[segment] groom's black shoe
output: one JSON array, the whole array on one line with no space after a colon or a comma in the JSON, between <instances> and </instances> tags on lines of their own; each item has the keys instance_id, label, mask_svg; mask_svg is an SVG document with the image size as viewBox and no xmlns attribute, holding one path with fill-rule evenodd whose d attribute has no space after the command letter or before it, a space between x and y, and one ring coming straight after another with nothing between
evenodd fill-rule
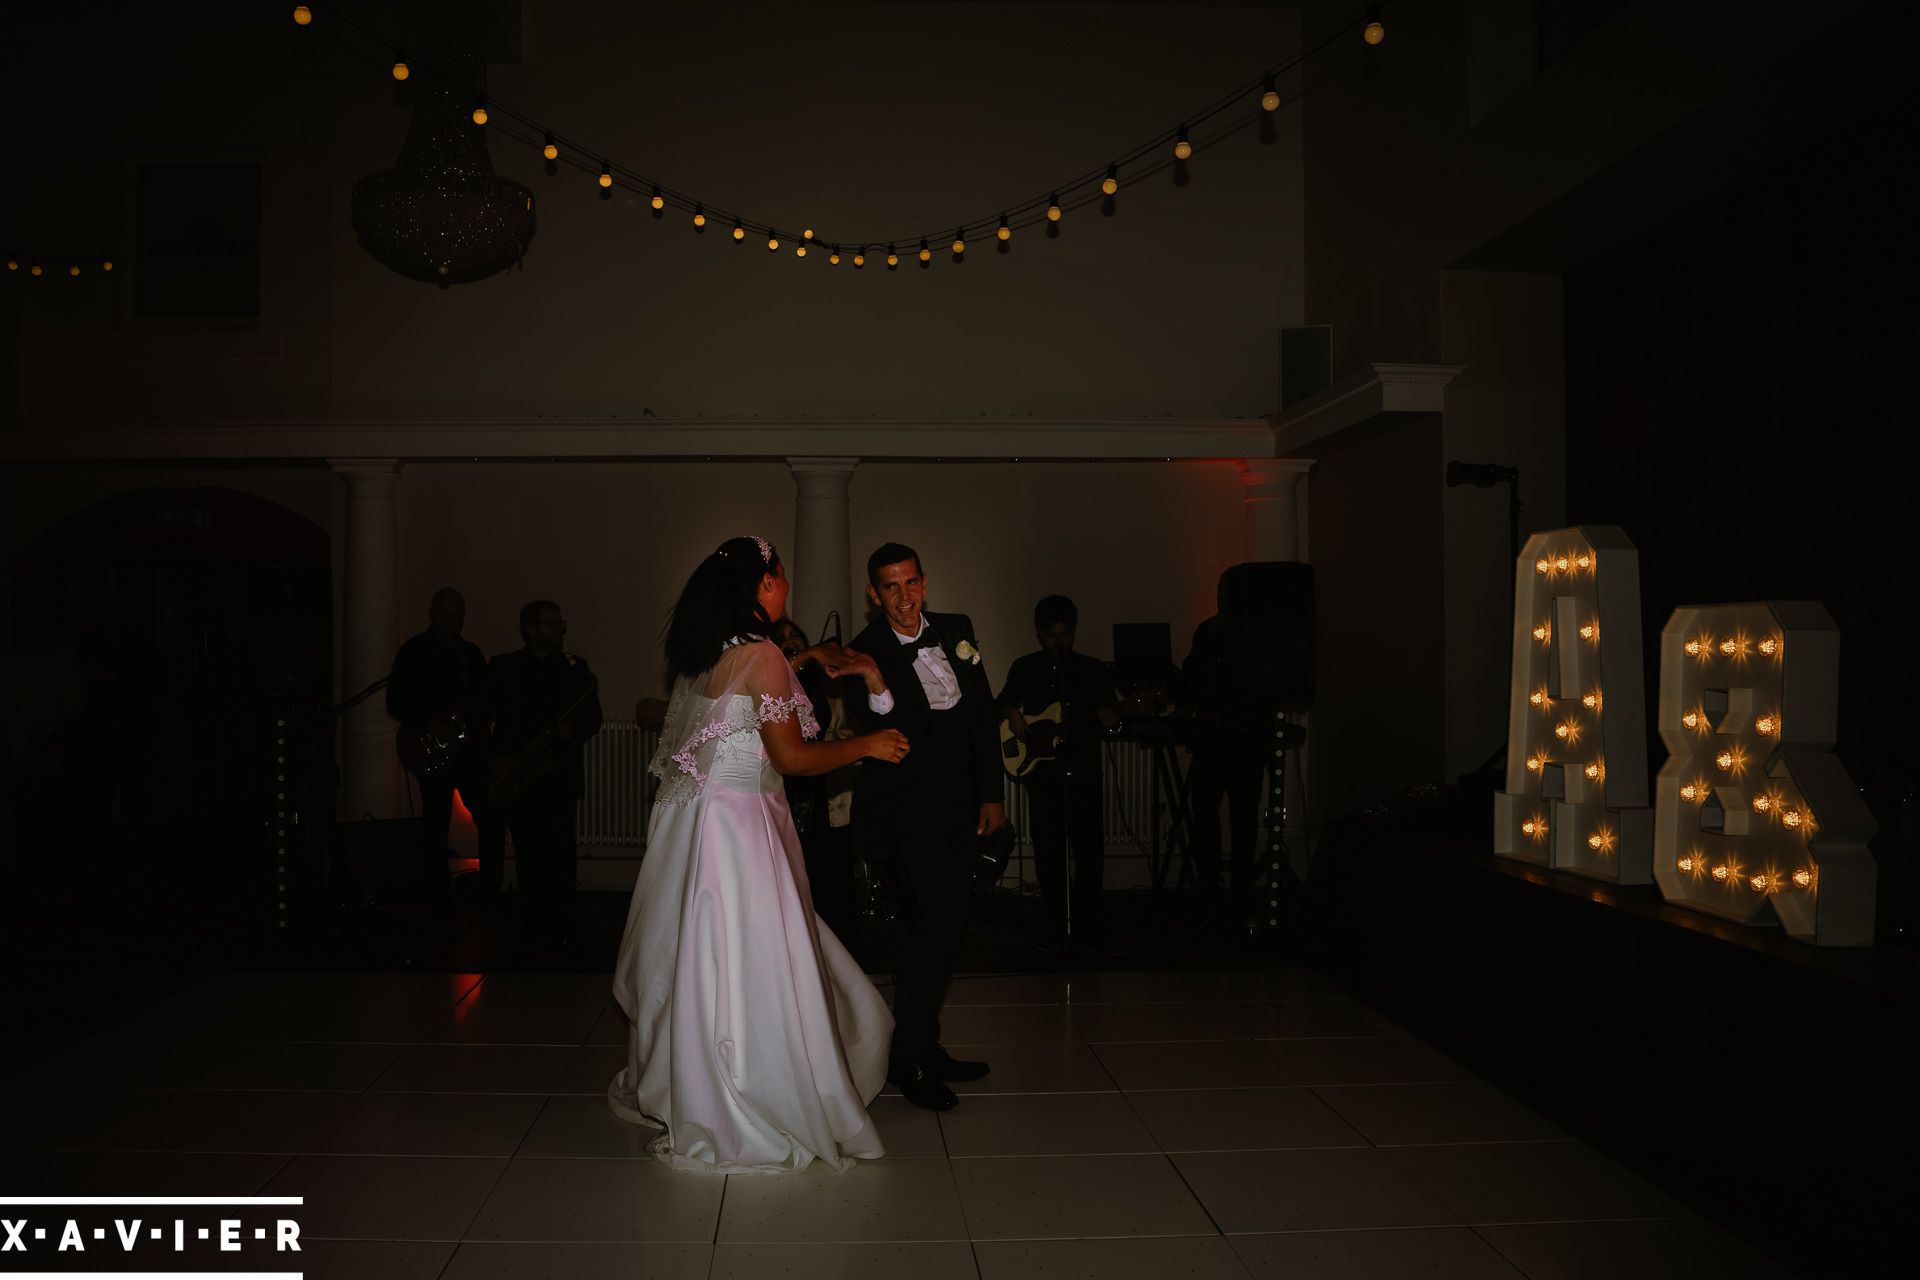
<instances>
[{"instance_id":1,"label":"groom's black shoe","mask_svg":"<svg viewBox=\"0 0 1920 1280\"><path fill-rule=\"evenodd\" d=\"M957 1106L958 1098L938 1077L933 1071L923 1065L907 1070L897 1070L889 1073L888 1080L899 1090L906 1100L916 1106L935 1111L949 1110Z\"/></svg>"},{"instance_id":2,"label":"groom's black shoe","mask_svg":"<svg viewBox=\"0 0 1920 1280\"><path fill-rule=\"evenodd\" d=\"M947 1083L970 1082L984 1077L990 1073L990 1066L986 1062L954 1059L942 1046L936 1045L927 1059L927 1069L935 1079Z\"/></svg>"}]
</instances>

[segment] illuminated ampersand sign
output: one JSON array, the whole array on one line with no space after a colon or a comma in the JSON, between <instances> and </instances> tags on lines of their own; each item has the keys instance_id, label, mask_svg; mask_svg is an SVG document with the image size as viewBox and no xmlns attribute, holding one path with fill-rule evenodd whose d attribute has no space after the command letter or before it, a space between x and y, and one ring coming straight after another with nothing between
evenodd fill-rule
<instances>
[{"instance_id":1,"label":"illuminated ampersand sign","mask_svg":"<svg viewBox=\"0 0 1920 1280\"><path fill-rule=\"evenodd\" d=\"M1506 788L1495 796L1495 851L1505 856L1621 883L1645 883L1650 877L1652 815L1648 807L1644 696L1637 550L1621 530L1608 525L1543 532L1530 538L1517 564Z\"/></svg>"},{"instance_id":2,"label":"illuminated ampersand sign","mask_svg":"<svg viewBox=\"0 0 1920 1280\"><path fill-rule=\"evenodd\" d=\"M1779 922L1795 939L1826 945L1869 945L1873 940L1875 867L1866 845L1877 827L1832 749L1836 739L1839 632L1824 607L1811 601L1681 607L1662 631L1658 730L1671 755L1659 774L1656 790L1654 877L1667 901L1744 923Z\"/></svg>"}]
</instances>

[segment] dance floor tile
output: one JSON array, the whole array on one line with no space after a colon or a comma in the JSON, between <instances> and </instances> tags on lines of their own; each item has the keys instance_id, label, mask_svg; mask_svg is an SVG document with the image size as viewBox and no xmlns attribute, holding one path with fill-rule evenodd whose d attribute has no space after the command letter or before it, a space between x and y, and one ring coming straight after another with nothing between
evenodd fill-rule
<instances>
[{"instance_id":1,"label":"dance floor tile","mask_svg":"<svg viewBox=\"0 0 1920 1280\"><path fill-rule=\"evenodd\" d=\"M1480 1233L1533 1280L1616 1280L1621 1276L1640 1280L1700 1280L1701 1276L1727 1280L1788 1280L1792 1274L1716 1226L1694 1219L1493 1226L1480 1228Z\"/></svg>"},{"instance_id":2,"label":"dance floor tile","mask_svg":"<svg viewBox=\"0 0 1920 1280\"><path fill-rule=\"evenodd\" d=\"M1223 1003L1220 1007L1226 1016L1246 1034L1256 1039L1366 1035L1381 1035L1393 1030L1386 1021L1366 1006L1355 1001L1340 999L1297 999L1293 1000Z\"/></svg>"},{"instance_id":3,"label":"dance floor tile","mask_svg":"<svg viewBox=\"0 0 1920 1280\"><path fill-rule=\"evenodd\" d=\"M713 1240L726 1179L718 1177L678 1173L653 1160L545 1159L523 1157L512 1160L467 1233L468 1240L500 1242L670 1242L708 1244Z\"/></svg>"},{"instance_id":4,"label":"dance floor tile","mask_svg":"<svg viewBox=\"0 0 1920 1280\"><path fill-rule=\"evenodd\" d=\"M888 1158L942 1158L948 1153L937 1113L914 1106L896 1094L877 1097L868 1106L869 1117L880 1135Z\"/></svg>"},{"instance_id":5,"label":"dance floor tile","mask_svg":"<svg viewBox=\"0 0 1920 1280\"><path fill-rule=\"evenodd\" d=\"M1296 1080L1304 1085L1388 1084L1472 1081L1471 1075L1451 1061L1417 1041L1403 1036L1364 1036L1280 1039L1261 1041Z\"/></svg>"},{"instance_id":6,"label":"dance floor tile","mask_svg":"<svg viewBox=\"0 0 1920 1280\"><path fill-rule=\"evenodd\" d=\"M507 1160L404 1156L335 1156L299 1155L265 1187L262 1194L305 1198L299 1216L302 1238L455 1241L463 1235L505 1169Z\"/></svg>"},{"instance_id":7,"label":"dance floor tile","mask_svg":"<svg viewBox=\"0 0 1920 1280\"><path fill-rule=\"evenodd\" d=\"M799 1176L729 1176L718 1239L722 1243L926 1241L967 1240L967 1224L962 1215L951 1164L944 1160L891 1159L858 1163L844 1173L816 1164Z\"/></svg>"},{"instance_id":8,"label":"dance floor tile","mask_svg":"<svg viewBox=\"0 0 1920 1280\"><path fill-rule=\"evenodd\" d=\"M559 1275L571 1280L707 1280L714 1252L711 1244L551 1243L497 1243L470 1241L461 1244L439 1280L548 1280Z\"/></svg>"},{"instance_id":9,"label":"dance floor tile","mask_svg":"<svg viewBox=\"0 0 1920 1280\"><path fill-rule=\"evenodd\" d=\"M63 1138L43 1145L147 1151L261 1152L306 1150L313 1133L315 1111L351 1094L210 1090L96 1090L39 1094L23 1129L39 1137L41 1124L51 1121ZM100 1109L91 1121L78 1112L90 1104Z\"/></svg>"},{"instance_id":10,"label":"dance floor tile","mask_svg":"<svg viewBox=\"0 0 1920 1280\"><path fill-rule=\"evenodd\" d=\"M471 997L455 1008L439 1034L418 1036L421 1041L509 1044L540 1044L576 1047L585 1042L603 1013L603 1005L595 1000L544 1003L528 1000L477 1001Z\"/></svg>"},{"instance_id":11,"label":"dance floor tile","mask_svg":"<svg viewBox=\"0 0 1920 1280\"><path fill-rule=\"evenodd\" d=\"M601 1046L626 1046L629 1042L629 1028L625 1015L616 1004L610 1002L601 1009L586 1039L586 1043Z\"/></svg>"},{"instance_id":12,"label":"dance floor tile","mask_svg":"<svg viewBox=\"0 0 1920 1280\"><path fill-rule=\"evenodd\" d=\"M1338 1086L1324 1086L1315 1092L1376 1145L1526 1141L1563 1139L1569 1136L1535 1113L1483 1083L1442 1083Z\"/></svg>"},{"instance_id":13,"label":"dance floor tile","mask_svg":"<svg viewBox=\"0 0 1920 1280\"><path fill-rule=\"evenodd\" d=\"M532 1157L578 1157L651 1159L647 1146L660 1132L659 1128L627 1122L613 1112L604 1094L596 1095L557 1095L549 1097L516 1154Z\"/></svg>"},{"instance_id":14,"label":"dance floor tile","mask_svg":"<svg viewBox=\"0 0 1920 1280\"><path fill-rule=\"evenodd\" d=\"M612 980L608 974L600 972L573 973L508 972L488 975L467 994L461 1004L475 1007L500 1004L592 1006L598 1007L611 1001Z\"/></svg>"},{"instance_id":15,"label":"dance floor tile","mask_svg":"<svg viewBox=\"0 0 1920 1280\"><path fill-rule=\"evenodd\" d=\"M1268 1148L1365 1147L1366 1141L1308 1089L1296 1088L1167 1090L1129 1094L1127 1098L1163 1151L1224 1151Z\"/></svg>"},{"instance_id":16,"label":"dance floor tile","mask_svg":"<svg viewBox=\"0 0 1920 1280\"><path fill-rule=\"evenodd\" d=\"M1067 1003L1074 1005L1101 1003L1259 1001L1345 996L1344 991L1314 971L1294 968L1263 970L1233 970L1097 971L1047 975L1049 986Z\"/></svg>"},{"instance_id":17,"label":"dance floor tile","mask_svg":"<svg viewBox=\"0 0 1920 1280\"><path fill-rule=\"evenodd\" d=\"M11 1150L0 1152L0 1195L151 1195L254 1196L295 1157L290 1154L243 1154L109 1150L91 1151L39 1151Z\"/></svg>"},{"instance_id":18,"label":"dance floor tile","mask_svg":"<svg viewBox=\"0 0 1920 1280\"><path fill-rule=\"evenodd\" d=\"M967 1005L1035 1005L1058 1006L1062 1001L1043 975L984 975L954 979L949 985L945 1002L948 1007Z\"/></svg>"},{"instance_id":19,"label":"dance floor tile","mask_svg":"<svg viewBox=\"0 0 1920 1280\"><path fill-rule=\"evenodd\" d=\"M1582 1143L1557 1142L1482 1143L1454 1146L1394 1147L1386 1154L1469 1224L1689 1217L1690 1211L1677 1201Z\"/></svg>"},{"instance_id":20,"label":"dance floor tile","mask_svg":"<svg viewBox=\"0 0 1920 1280\"><path fill-rule=\"evenodd\" d=\"M1132 1042L1101 1042L1093 1049L1119 1087L1130 1092L1142 1090L1258 1087L1288 1085L1298 1083L1285 1069L1271 1042L1240 1040Z\"/></svg>"},{"instance_id":21,"label":"dance floor tile","mask_svg":"<svg viewBox=\"0 0 1920 1280\"><path fill-rule=\"evenodd\" d=\"M764 1280L776 1276L784 1280L864 1280L868 1277L911 1277L915 1280L975 1280L978 1274L972 1248L963 1241L926 1243L795 1243L763 1244L721 1243L713 1251L711 1280Z\"/></svg>"},{"instance_id":22,"label":"dance floor tile","mask_svg":"<svg viewBox=\"0 0 1920 1280\"><path fill-rule=\"evenodd\" d=\"M1229 1234L1242 1232L1388 1228L1456 1224L1455 1216L1378 1151L1362 1148L1181 1154L1171 1158L1219 1228Z\"/></svg>"},{"instance_id":23,"label":"dance floor tile","mask_svg":"<svg viewBox=\"0 0 1920 1280\"><path fill-rule=\"evenodd\" d=\"M627 1051L623 1044L619 1046L597 1044L590 1041L576 1050L561 1077L554 1087L555 1093L605 1095L612 1080L627 1064Z\"/></svg>"},{"instance_id":24,"label":"dance floor tile","mask_svg":"<svg viewBox=\"0 0 1920 1280\"><path fill-rule=\"evenodd\" d=\"M1121 1094L1113 1093L1033 1094L967 1097L957 1109L941 1114L938 1120L946 1138L948 1151L953 1157L1059 1155L1157 1151L1157 1145Z\"/></svg>"},{"instance_id":25,"label":"dance floor tile","mask_svg":"<svg viewBox=\"0 0 1920 1280\"><path fill-rule=\"evenodd\" d=\"M443 1275L456 1246L453 1242L365 1241L307 1240L303 1238L303 1274L317 1278L350 1280L434 1280Z\"/></svg>"},{"instance_id":26,"label":"dance floor tile","mask_svg":"<svg viewBox=\"0 0 1920 1280\"><path fill-rule=\"evenodd\" d=\"M311 1090L357 1091L368 1087L401 1057L405 1049L393 1044L311 1044L174 1040L146 1041L134 1052L124 1044L93 1040L48 1061L21 1078L21 1083L67 1087L132 1088Z\"/></svg>"},{"instance_id":27,"label":"dance floor tile","mask_svg":"<svg viewBox=\"0 0 1920 1280\"><path fill-rule=\"evenodd\" d=\"M1217 1007L1205 1003L1084 1004L1071 1009L1072 1022L1080 1038L1090 1043L1162 1041L1242 1041L1247 1035Z\"/></svg>"},{"instance_id":28,"label":"dance floor tile","mask_svg":"<svg viewBox=\"0 0 1920 1280\"><path fill-rule=\"evenodd\" d=\"M375 1091L454 1093L548 1093L554 1089L576 1050L548 1045L485 1045L437 1044L410 1046L394 1064L372 1084Z\"/></svg>"},{"instance_id":29,"label":"dance floor tile","mask_svg":"<svg viewBox=\"0 0 1920 1280\"><path fill-rule=\"evenodd\" d=\"M1203 1235L1215 1231L1206 1213L1164 1155L1107 1155L1103 1156L1004 1157L952 1160L969 1231L974 1240Z\"/></svg>"},{"instance_id":30,"label":"dance floor tile","mask_svg":"<svg viewBox=\"0 0 1920 1280\"><path fill-rule=\"evenodd\" d=\"M513 1155L545 1101L537 1095L368 1093L359 1095L286 1095L292 1097L324 1099L309 1111L309 1136L300 1149L317 1153L503 1157Z\"/></svg>"},{"instance_id":31,"label":"dance floor tile","mask_svg":"<svg viewBox=\"0 0 1920 1280\"><path fill-rule=\"evenodd\" d=\"M1171 1280L1247 1280L1247 1272L1224 1236L1196 1237L1145 1237L1122 1239L983 1241L976 1245L981 1280Z\"/></svg>"},{"instance_id":32,"label":"dance floor tile","mask_svg":"<svg viewBox=\"0 0 1920 1280\"><path fill-rule=\"evenodd\" d=\"M224 1003L243 1002L271 1002L301 1004L334 1003L452 1007L482 980L479 973L417 973L304 971L226 971L207 976L171 997L175 1001Z\"/></svg>"},{"instance_id":33,"label":"dance floor tile","mask_svg":"<svg viewBox=\"0 0 1920 1280\"><path fill-rule=\"evenodd\" d=\"M1256 1280L1376 1280L1380 1277L1418 1276L1423 1280L1526 1280L1523 1275L1469 1227L1438 1227L1421 1229L1294 1232L1231 1236L1231 1245Z\"/></svg>"},{"instance_id":34,"label":"dance floor tile","mask_svg":"<svg viewBox=\"0 0 1920 1280\"><path fill-rule=\"evenodd\" d=\"M1077 1043L1035 1044L948 1044L948 1051L957 1059L985 1061L991 1066L990 1074L978 1080L958 1083L951 1086L959 1095L1026 1093L1111 1092L1118 1087L1090 1046Z\"/></svg>"},{"instance_id":35,"label":"dance floor tile","mask_svg":"<svg viewBox=\"0 0 1920 1280\"><path fill-rule=\"evenodd\" d=\"M1058 1006L1002 1006L949 1006L941 1011L941 1041L946 1044L1027 1043L1071 1043L1085 1040L1076 1031L1065 1008Z\"/></svg>"}]
</instances>

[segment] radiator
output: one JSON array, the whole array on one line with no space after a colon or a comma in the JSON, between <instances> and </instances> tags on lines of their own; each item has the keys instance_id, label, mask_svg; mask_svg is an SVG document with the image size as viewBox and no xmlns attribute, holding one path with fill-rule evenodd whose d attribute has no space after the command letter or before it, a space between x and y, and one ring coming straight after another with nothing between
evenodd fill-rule
<instances>
[{"instance_id":1,"label":"radiator","mask_svg":"<svg viewBox=\"0 0 1920 1280\"><path fill-rule=\"evenodd\" d=\"M584 748L585 790L578 810L578 845L634 849L642 848L654 786L645 769L658 745L658 730L629 721L608 721ZM1135 742L1107 743L1104 788L1104 825L1109 853L1135 853L1150 840L1154 826L1151 749ZM1007 779L1004 784L1008 817L1019 833L1019 847L1030 846L1026 787Z\"/></svg>"},{"instance_id":2,"label":"radiator","mask_svg":"<svg viewBox=\"0 0 1920 1280\"><path fill-rule=\"evenodd\" d=\"M657 746L658 730L630 721L609 721L586 744L584 750L585 790L579 805L577 821L577 844L582 847L597 846L636 848L643 846L653 786L645 769Z\"/></svg>"}]
</instances>

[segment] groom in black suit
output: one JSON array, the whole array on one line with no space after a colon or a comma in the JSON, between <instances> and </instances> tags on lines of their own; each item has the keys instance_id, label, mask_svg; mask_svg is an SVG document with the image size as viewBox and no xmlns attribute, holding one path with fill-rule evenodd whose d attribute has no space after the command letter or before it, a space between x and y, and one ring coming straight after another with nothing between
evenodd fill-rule
<instances>
[{"instance_id":1,"label":"groom in black suit","mask_svg":"<svg viewBox=\"0 0 1920 1280\"><path fill-rule=\"evenodd\" d=\"M889 542L869 556L867 595L883 615L860 634L830 674L857 674L865 680L868 694L863 732L893 727L908 736L911 750L900 763L863 762L855 788L852 818L855 846L870 861L891 860L910 930L897 975L889 1078L915 1105L945 1111L958 1103L948 1084L987 1075L988 1064L955 1060L939 1045L939 1013L967 926L976 838L1005 825L993 696L967 616L922 611L927 579L914 549Z\"/></svg>"}]
</instances>

